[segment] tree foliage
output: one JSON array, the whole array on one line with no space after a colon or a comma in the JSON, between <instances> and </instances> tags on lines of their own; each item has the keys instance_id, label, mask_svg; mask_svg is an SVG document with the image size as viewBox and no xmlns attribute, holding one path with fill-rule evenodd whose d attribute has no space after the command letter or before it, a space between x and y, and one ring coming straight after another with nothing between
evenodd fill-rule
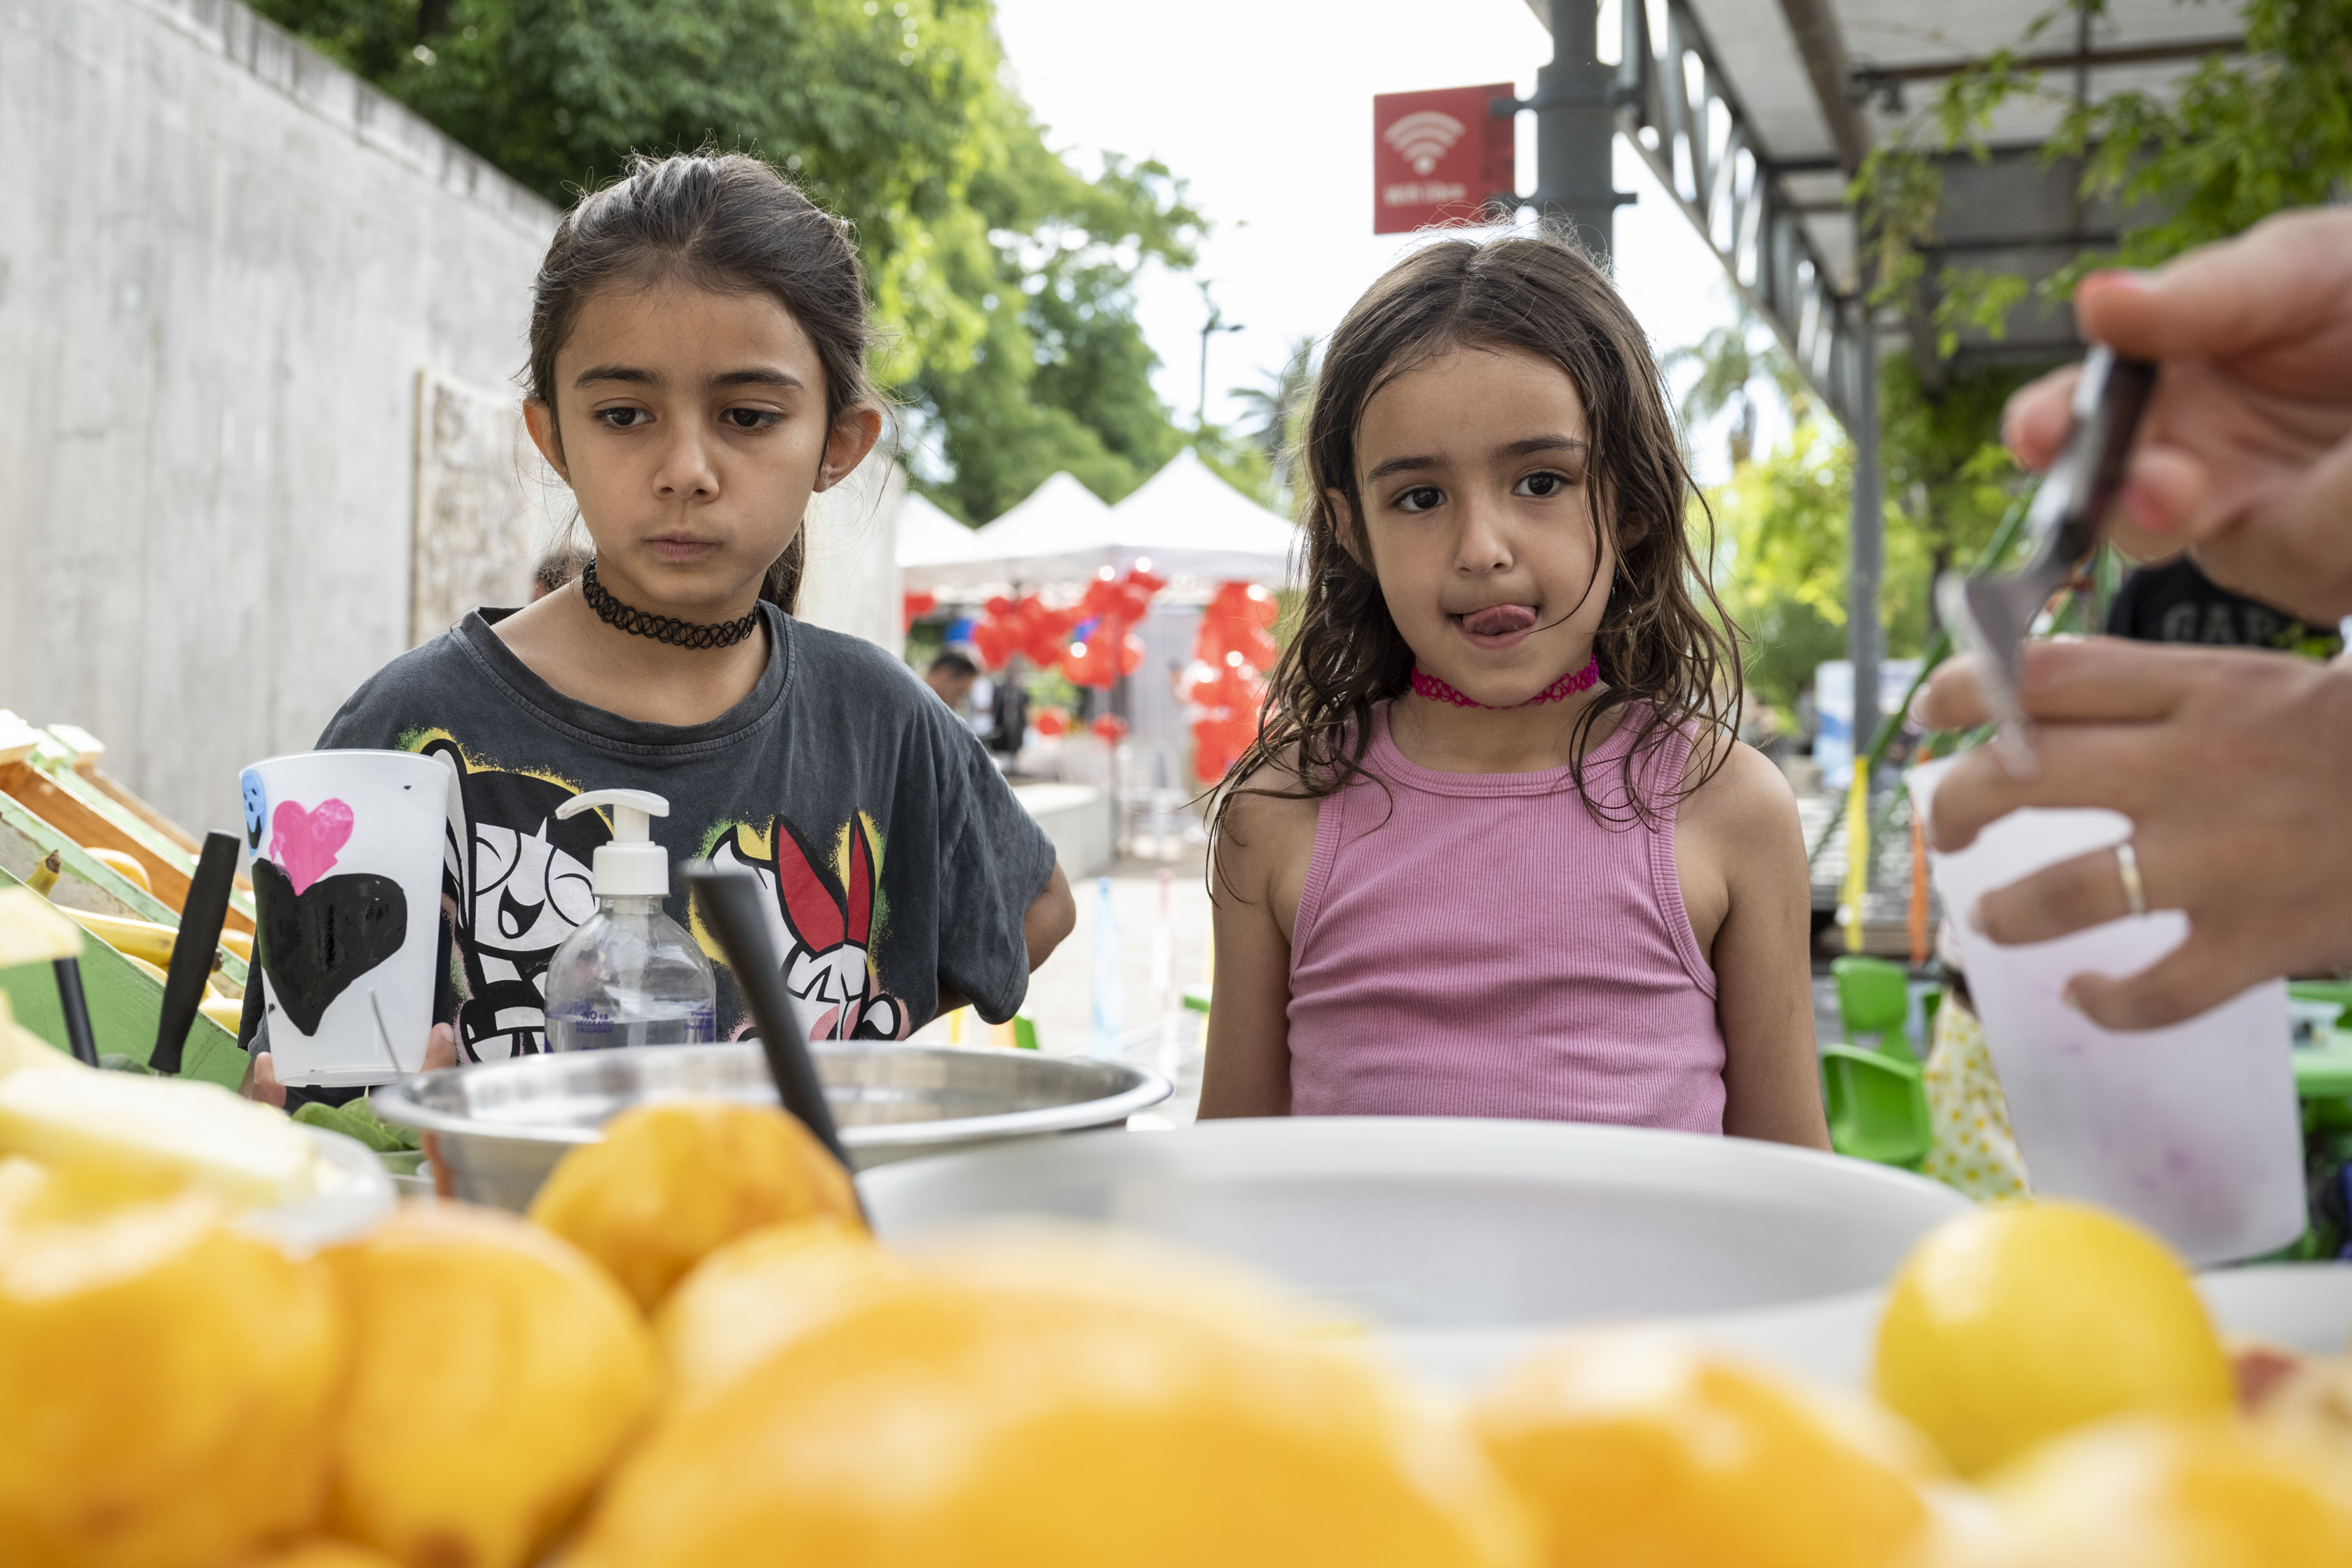
<instances>
[{"instance_id":1,"label":"tree foliage","mask_svg":"<svg viewBox=\"0 0 2352 1568\"><path fill-rule=\"evenodd\" d=\"M2125 91L2067 106L2061 126L2042 151L2044 159L2083 158L2082 195L2121 202L2129 216L2114 253L2084 256L2043 282L2044 291L2063 296L2086 268L2103 265L2149 266L2197 246L2227 237L2286 207L2320 204L2352 188L2352 0L2243 0L2237 9L2246 52L2209 56L2165 92ZM1934 156L1961 151L1982 160L1993 110L2014 99L2046 93L2041 72L2021 68L2018 60L2061 20L2102 14L2106 0L2064 0L2035 20L2018 42L1949 79L1922 117L1871 153L1853 187L1877 272L1876 300L1915 304L1931 291L1939 353L1950 355L1960 330L1972 325L1999 338L2011 310L2028 296L2027 279L1948 264L1929 274L1943 184Z\"/></svg>"},{"instance_id":2,"label":"tree foliage","mask_svg":"<svg viewBox=\"0 0 2352 1568\"><path fill-rule=\"evenodd\" d=\"M1820 662L1843 656L1846 612L1846 548L1852 479L1851 449L1832 426L1810 418L1799 421L1787 443L1762 458L1742 464L1709 496L1717 531L1717 585L1726 611L1746 637L1744 673L1751 700L1770 705L1785 725L1793 729L1795 699Z\"/></svg>"},{"instance_id":3,"label":"tree foliage","mask_svg":"<svg viewBox=\"0 0 2352 1568\"><path fill-rule=\"evenodd\" d=\"M796 175L814 198L856 223L877 320L893 335L874 369L905 403L912 468L924 489L967 521L992 518L1059 468L1114 501L1151 474L1186 441L1149 381L1157 361L1134 320L1133 283L1147 260L1189 268L1202 224L1165 167L1112 157L1088 180L1047 147L1041 126L1007 83L990 0L255 0L258 10L407 104L519 180L558 203L615 174L630 150L659 153L709 144L756 153Z\"/></svg>"},{"instance_id":4,"label":"tree foliage","mask_svg":"<svg viewBox=\"0 0 2352 1568\"><path fill-rule=\"evenodd\" d=\"M2225 237L2284 207L2317 203L2352 188L2352 0L2241 0L2233 6L2247 44L2243 54L2210 56L2160 92L2125 91L2081 103L2020 63L2062 23L2098 17L2106 0L2060 0L2009 47L1949 78L1918 117L1871 152L1849 195L1857 208L1873 302L1926 312L1938 358L1949 358L1965 329L1996 337L2035 286L2020 275L1937 260L1944 186L1939 159L1958 153L1984 160L1994 111L2021 97L2049 96L2065 106L2043 158L2082 160L2081 195L2118 203L2127 215L2115 251L2079 257L2039 285L2047 297L2063 298L2084 270L2102 264L2152 265L2195 246ZM2000 410L2025 374L1999 368L1923 376L1907 354L1885 363L1881 392L1881 458L1889 486L1884 612L1890 654L1916 651L1931 626L1933 576L1972 559L2013 500L2021 477L1997 439ZM1736 477L1720 503L1735 525L1731 593L1761 638L1788 635L1791 649L1759 654L1759 688L1771 701L1830 647L1843 617L1845 503L1829 504L1832 470L1818 456L1819 437L1807 437Z\"/></svg>"},{"instance_id":5,"label":"tree foliage","mask_svg":"<svg viewBox=\"0 0 2352 1568\"><path fill-rule=\"evenodd\" d=\"M1318 342L1310 334L1295 339L1280 370L1265 374L1260 384L1229 388L1229 395L1245 405L1244 426L1236 433L1239 439L1260 453L1267 466L1268 480L1263 500L1278 509L1287 508L1292 460L1303 439L1304 423L1319 374Z\"/></svg>"},{"instance_id":6,"label":"tree foliage","mask_svg":"<svg viewBox=\"0 0 2352 1568\"><path fill-rule=\"evenodd\" d=\"M1836 428L1803 406L1789 441L1764 457L1737 466L1730 479L1710 493L1721 540L1716 580L1727 611L1749 638L1746 671L1752 691L1790 723L1796 694L1820 662L1845 656L1853 471L1852 448ZM1942 397L1929 397L1907 354L1887 360L1880 376L1881 459L1888 488L1880 608L1887 656L1901 658L1920 653L1934 627L1933 583L1941 571L1970 563L2011 503L2022 475L1991 432L2021 373L1995 369L1948 377Z\"/></svg>"},{"instance_id":7,"label":"tree foliage","mask_svg":"<svg viewBox=\"0 0 2352 1568\"><path fill-rule=\"evenodd\" d=\"M1931 395L1908 353L1886 360L1880 381L1881 462L1888 491L1889 580L1895 572L1893 542L1899 534L1906 542L1906 560L1918 574L1919 637L1923 640L1936 625L1932 584L1945 570L1967 566L1990 539L2015 497L2023 473L1997 437L2001 412L2010 396L2027 378L2021 370L1996 366L1945 374L1941 389ZM1886 603L1912 604L1907 590ZM1914 642L1901 651L1918 651Z\"/></svg>"}]
</instances>

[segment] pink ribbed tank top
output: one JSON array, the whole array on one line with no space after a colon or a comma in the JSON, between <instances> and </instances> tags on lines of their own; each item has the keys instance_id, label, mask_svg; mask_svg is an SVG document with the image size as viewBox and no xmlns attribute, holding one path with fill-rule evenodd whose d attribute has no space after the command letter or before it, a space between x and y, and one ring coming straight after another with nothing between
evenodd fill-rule
<instances>
[{"instance_id":1,"label":"pink ribbed tank top","mask_svg":"<svg viewBox=\"0 0 2352 1568\"><path fill-rule=\"evenodd\" d=\"M1612 818L1596 823L1566 768L1509 774L1444 773L1413 764L1393 745L1382 706L1365 763L1389 789L1360 778L1321 800L1313 854L1295 919L1287 1013L1293 1114L1403 1114L1577 1121L1722 1132L1725 1047L1716 1012L1716 983L1683 905L1674 856L1674 796L1691 742L1680 731L1648 749L1642 771L1656 825L1643 826L1625 803L1622 764L1635 725L1628 719L1585 759L1585 779Z\"/></svg>"}]
</instances>

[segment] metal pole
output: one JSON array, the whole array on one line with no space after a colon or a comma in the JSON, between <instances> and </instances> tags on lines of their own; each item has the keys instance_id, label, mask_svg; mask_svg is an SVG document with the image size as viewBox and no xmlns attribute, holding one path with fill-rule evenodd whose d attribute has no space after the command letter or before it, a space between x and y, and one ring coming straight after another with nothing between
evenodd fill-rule
<instances>
[{"instance_id":1,"label":"metal pole","mask_svg":"<svg viewBox=\"0 0 2352 1568\"><path fill-rule=\"evenodd\" d=\"M1866 301L1857 298L1851 352L1853 356L1847 428L1854 454L1850 533L1849 654L1853 672L1853 734L1856 764L1862 766L1879 723L1880 668L1883 633L1879 605L1883 569L1883 479L1880 463L1874 331Z\"/></svg>"},{"instance_id":2,"label":"metal pole","mask_svg":"<svg viewBox=\"0 0 2352 1568\"><path fill-rule=\"evenodd\" d=\"M1597 0L1551 0L1550 25L1554 53L1551 63L1538 70L1532 105L1536 110L1538 187L1532 199L1539 216L1570 226L1580 243L1604 259L1613 255L1613 208L1634 198L1614 189L1612 165L1617 68L1601 64L1597 58Z\"/></svg>"}]
</instances>

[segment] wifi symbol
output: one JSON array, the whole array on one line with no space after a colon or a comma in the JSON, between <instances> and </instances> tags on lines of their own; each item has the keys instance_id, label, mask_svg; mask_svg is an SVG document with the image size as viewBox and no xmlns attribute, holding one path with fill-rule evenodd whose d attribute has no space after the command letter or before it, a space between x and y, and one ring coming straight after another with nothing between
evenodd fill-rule
<instances>
[{"instance_id":1,"label":"wifi symbol","mask_svg":"<svg viewBox=\"0 0 2352 1568\"><path fill-rule=\"evenodd\" d=\"M1411 163L1417 174L1427 176L1465 132L1465 126L1454 117L1435 110L1420 110L1397 121L1384 132L1384 139Z\"/></svg>"}]
</instances>

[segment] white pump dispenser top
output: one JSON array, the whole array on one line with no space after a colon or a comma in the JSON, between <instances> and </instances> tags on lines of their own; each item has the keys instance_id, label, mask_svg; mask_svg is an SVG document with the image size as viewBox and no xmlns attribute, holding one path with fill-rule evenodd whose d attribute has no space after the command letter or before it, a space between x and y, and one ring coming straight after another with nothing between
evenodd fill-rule
<instances>
[{"instance_id":1,"label":"white pump dispenser top","mask_svg":"<svg viewBox=\"0 0 2352 1568\"><path fill-rule=\"evenodd\" d=\"M611 806L614 838L593 852L593 891L598 899L632 896L667 897L670 889L668 851L649 840L649 817L668 816L667 800L650 792L625 789L611 789L579 793L558 807L555 816L563 819L596 806Z\"/></svg>"}]
</instances>

